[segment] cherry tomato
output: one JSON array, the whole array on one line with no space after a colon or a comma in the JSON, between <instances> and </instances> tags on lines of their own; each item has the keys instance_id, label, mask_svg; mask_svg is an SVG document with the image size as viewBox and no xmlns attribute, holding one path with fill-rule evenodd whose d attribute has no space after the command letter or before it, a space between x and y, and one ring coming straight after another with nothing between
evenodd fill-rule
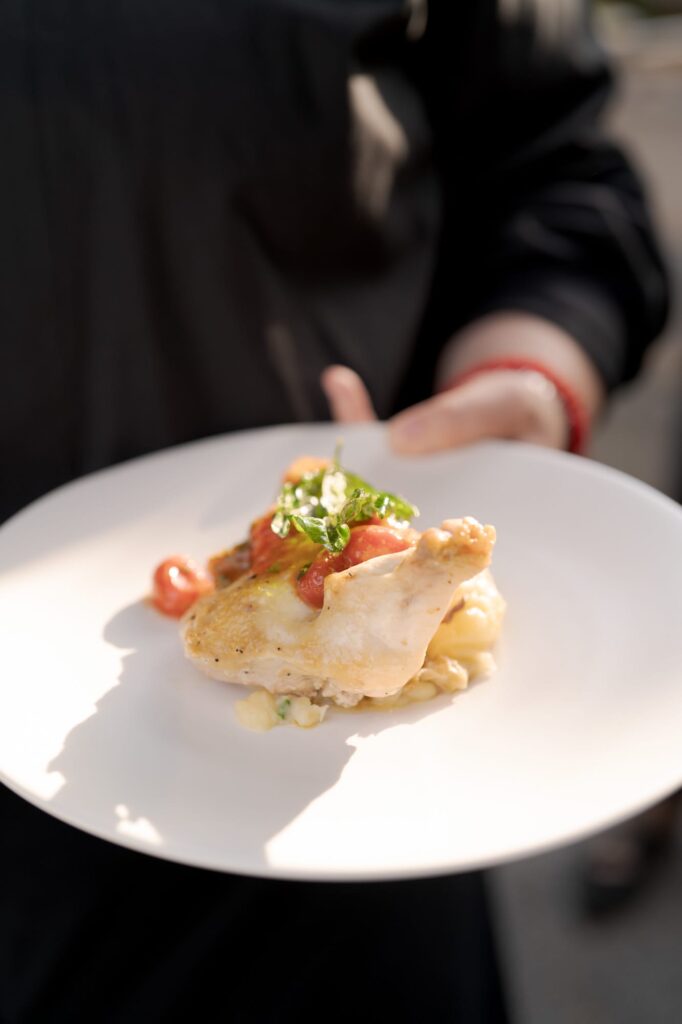
<instances>
[{"instance_id":1,"label":"cherry tomato","mask_svg":"<svg viewBox=\"0 0 682 1024\"><path fill-rule=\"evenodd\" d=\"M417 536L416 532L408 528L393 527L383 524L370 523L358 525L351 530L351 536L344 552L351 566L381 555L402 551L414 544Z\"/></svg>"},{"instance_id":2,"label":"cherry tomato","mask_svg":"<svg viewBox=\"0 0 682 1024\"><path fill-rule=\"evenodd\" d=\"M271 530L272 512L270 512L254 522L251 528L251 566L252 572L257 574L265 571L275 563L283 553L289 541L289 538L282 539Z\"/></svg>"},{"instance_id":3,"label":"cherry tomato","mask_svg":"<svg viewBox=\"0 0 682 1024\"><path fill-rule=\"evenodd\" d=\"M355 565L381 555L402 551L413 545L418 537L418 533L410 528L393 527L383 524L368 523L352 527L350 538L344 550L336 555L324 550L318 554L310 566L297 582L297 588L300 598L313 607L322 608L324 595L324 578L332 573L342 571Z\"/></svg>"},{"instance_id":4,"label":"cherry tomato","mask_svg":"<svg viewBox=\"0 0 682 1024\"><path fill-rule=\"evenodd\" d=\"M322 550L315 558L309 567L297 581L297 591L302 600L314 608L321 608L323 604L324 592L324 579L332 573L342 571L350 566L345 557L345 551L338 554L334 554L326 550Z\"/></svg>"},{"instance_id":5,"label":"cherry tomato","mask_svg":"<svg viewBox=\"0 0 682 1024\"><path fill-rule=\"evenodd\" d=\"M210 575L189 559L176 555L168 558L158 566L154 573L151 600L156 609L166 615L179 619L201 595L213 590L213 582Z\"/></svg>"},{"instance_id":6,"label":"cherry tomato","mask_svg":"<svg viewBox=\"0 0 682 1024\"><path fill-rule=\"evenodd\" d=\"M331 464L329 459L310 456L301 456L292 462L286 471L283 477L283 482L298 483L304 475L317 472L328 467Z\"/></svg>"}]
</instances>

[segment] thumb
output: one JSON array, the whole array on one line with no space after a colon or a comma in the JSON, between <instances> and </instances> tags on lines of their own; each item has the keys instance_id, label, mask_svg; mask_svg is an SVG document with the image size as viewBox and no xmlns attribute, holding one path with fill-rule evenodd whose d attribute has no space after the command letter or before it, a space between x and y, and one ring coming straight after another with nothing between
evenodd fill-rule
<instances>
[{"instance_id":1,"label":"thumb","mask_svg":"<svg viewBox=\"0 0 682 1024\"><path fill-rule=\"evenodd\" d=\"M333 419L338 422L366 422L376 420L377 418L369 393L363 381L357 373L348 367L337 365L333 365L326 368L321 375L321 385L327 399Z\"/></svg>"}]
</instances>

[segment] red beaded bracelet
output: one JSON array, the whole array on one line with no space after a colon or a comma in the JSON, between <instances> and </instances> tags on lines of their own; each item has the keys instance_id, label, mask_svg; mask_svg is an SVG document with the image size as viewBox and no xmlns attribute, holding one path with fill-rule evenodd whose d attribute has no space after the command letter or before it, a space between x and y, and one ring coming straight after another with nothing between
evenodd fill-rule
<instances>
[{"instance_id":1,"label":"red beaded bracelet","mask_svg":"<svg viewBox=\"0 0 682 1024\"><path fill-rule=\"evenodd\" d=\"M484 373L497 370L521 370L532 371L541 375L553 385L562 401L565 408L569 429L568 451L578 454L584 454L589 438L590 420L584 404L573 389L542 362L531 359L510 357L486 360L449 379L439 391L445 391L458 386Z\"/></svg>"}]
</instances>

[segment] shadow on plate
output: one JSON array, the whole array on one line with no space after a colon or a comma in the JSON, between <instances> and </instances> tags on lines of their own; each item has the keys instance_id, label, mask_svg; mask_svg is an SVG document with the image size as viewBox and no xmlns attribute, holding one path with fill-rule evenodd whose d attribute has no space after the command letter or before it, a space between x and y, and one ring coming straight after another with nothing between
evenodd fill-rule
<instances>
[{"instance_id":1,"label":"shadow on plate","mask_svg":"<svg viewBox=\"0 0 682 1024\"><path fill-rule=\"evenodd\" d=\"M61 773L65 782L49 803L55 814L91 832L148 853L176 860L245 873L270 874L267 844L323 794L334 787L355 753L357 742L392 728L403 727L439 710L452 699L448 696L395 711L346 713L333 710L319 727L306 731L283 726L261 735L240 728L233 712L233 701L247 694L201 675L182 655L175 622L164 619L140 601L120 610L104 627L104 640L124 652L118 683L97 702L93 714L68 732L61 752L50 762L49 770Z\"/></svg>"}]
</instances>

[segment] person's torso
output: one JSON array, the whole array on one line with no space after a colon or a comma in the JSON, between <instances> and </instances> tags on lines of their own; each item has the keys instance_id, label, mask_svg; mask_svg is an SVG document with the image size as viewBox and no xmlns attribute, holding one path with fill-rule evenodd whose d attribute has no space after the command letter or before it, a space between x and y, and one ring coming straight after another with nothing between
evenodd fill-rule
<instances>
[{"instance_id":1,"label":"person's torso","mask_svg":"<svg viewBox=\"0 0 682 1024\"><path fill-rule=\"evenodd\" d=\"M8 141L1 194L9 230L3 233L8 282L1 328L12 390L6 409L10 434L22 440L6 452L14 494L5 494L6 512L71 476L165 445L233 428L327 417L318 377L325 364L339 361L353 366L366 378L380 414L390 412L411 353L430 287L437 241L440 201L428 120L408 68L420 29L418 8L398 2L282 2L275 0L160 4L131 0L107 6L65 2L36 5L8 18L3 120Z\"/></svg>"}]
</instances>

